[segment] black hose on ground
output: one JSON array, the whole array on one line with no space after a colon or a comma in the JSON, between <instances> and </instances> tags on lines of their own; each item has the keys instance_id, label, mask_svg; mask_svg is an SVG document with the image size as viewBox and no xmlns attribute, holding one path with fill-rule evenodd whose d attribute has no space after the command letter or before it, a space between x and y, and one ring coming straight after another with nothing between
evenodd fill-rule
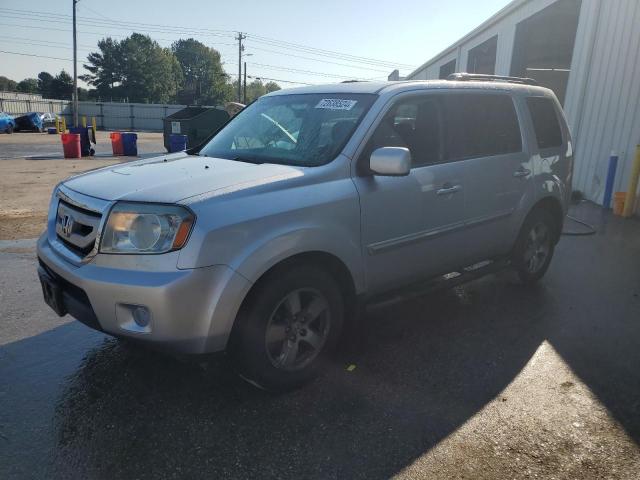
<instances>
[{"instance_id":1,"label":"black hose on ground","mask_svg":"<svg viewBox=\"0 0 640 480\"><path fill-rule=\"evenodd\" d=\"M595 227L581 220L569 215L566 216L571 220L588 228L588 230L580 232L572 231L563 231L561 235L572 236L585 236L594 235L597 231Z\"/></svg>"}]
</instances>

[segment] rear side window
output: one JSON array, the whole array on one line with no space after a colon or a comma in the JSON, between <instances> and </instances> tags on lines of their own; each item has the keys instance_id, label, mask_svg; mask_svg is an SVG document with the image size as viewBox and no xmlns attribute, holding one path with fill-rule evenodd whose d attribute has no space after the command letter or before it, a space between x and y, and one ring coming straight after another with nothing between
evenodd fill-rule
<instances>
[{"instance_id":1,"label":"rear side window","mask_svg":"<svg viewBox=\"0 0 640 480\"><path fill-rule=\"evenodd\" d=\"M482 157L521 152L522 148L521 134L517 116L512 99L508 95L500 94L452 94L443 96L443 103L446 128L446 148L448 161L453 161L477 157Z\"/></svg>"},{"instance_id":2,"label":"rear side window","mask_svg":"<svg viewBox=\"0 0 640 480\"><path fill-rule=\"evenodd\" d=\"M561 129L554 105L554 103L551 99L543 97L529 97L526 101L532 119L538 146L539 149L544 149L562 146L563 142Z\"/></svg>"}]
</instances>

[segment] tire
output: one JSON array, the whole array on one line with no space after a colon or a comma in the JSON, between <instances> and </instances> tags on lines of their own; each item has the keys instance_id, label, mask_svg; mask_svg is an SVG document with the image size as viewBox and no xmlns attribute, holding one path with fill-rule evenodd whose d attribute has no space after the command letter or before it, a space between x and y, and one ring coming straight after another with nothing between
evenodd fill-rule
<instances>
[{"instance_id":1,"label":"tire","mask_svg":"<svg viewBox=\"0 0 640 480\"><path fill-rule=\"evenodd\" d=\"M268 391L288 391L299 387L316 377L339 339L342 329L344 314L344 301L336 282L330 274L317 267L304 265L295 265L287 268L275 270L263 278L250 293L238 315L231 342L231 353L241 377L253 384Z\"/></svg>"},{"instance_id":2,"label":"tire","mask_svg":"<svg viewBox=\"0 0 640 480\"><path fill-rule=\"evenodd\" d=\"M6 129L5 132L8 134L12 134L14 132L14 128L13 125L9 124Z\"/></svg>"},{"instance_id":3,"label":"tire","mask_svg":"<svg viewBox=\"0 0 640 480\"><path fill-rule=\"evenodd\" d=\"M549 266L554 253L556 233L556 223L553 217L547 210L537 209L529 214L522 227L512 253L512 262L521 281L527 285L534 284L544 276Z\"/></svg>"}]
</instances>

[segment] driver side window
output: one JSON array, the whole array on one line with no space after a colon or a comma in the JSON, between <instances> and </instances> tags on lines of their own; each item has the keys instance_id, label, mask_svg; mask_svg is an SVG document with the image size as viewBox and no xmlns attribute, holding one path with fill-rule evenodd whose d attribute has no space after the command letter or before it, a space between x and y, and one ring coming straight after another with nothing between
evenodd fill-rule
<instances>
[{"instance_id":1,"label":"driver side window","mask_svg":"<svg viewBox=\"0 0 640 480\"><path fill-rule=\"evenodd\" d=\"M391 107L380 122L370 139L363 153L365 164L368 164L368 160L371 154L375 149L383 147L404 147L410 150L412 158L412 168L440 162L444 159L442 136L442 117L440 103L435 96L420 96L400 101Z\"/></svg>"}]
</instances>

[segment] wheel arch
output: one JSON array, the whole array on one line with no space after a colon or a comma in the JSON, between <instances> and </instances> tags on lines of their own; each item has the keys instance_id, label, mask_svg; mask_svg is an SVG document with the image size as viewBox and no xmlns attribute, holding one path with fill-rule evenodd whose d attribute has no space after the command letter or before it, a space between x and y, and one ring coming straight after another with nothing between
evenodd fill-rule
<instances>
[{"instance_id":1,"label":"wheel arch","mask_svg":"<svg viewBox=\"0 0 640 480\"><path fill-rule=\"evenodd\" d=\"M559 199L554 196L545 196L537 201L530 210L522 225L524 225L527 219L536 211L543 210L551 214L554 220L555 234L555 243L559 242L564 222L564 211L562 207L562 204Z\"/></svg>"},{"instance_id":2,"label":"wheel arch","mask_svg":"<svg viewBox=\"0 0 640 480\"><path fill-rule=\"evenodd\" d=\"M242 301L238 313L245 309L255 293L265 281L269 281L271 277L277 276L278 272L299 265L304 265L313 266L329 273L338 283L345 305L345 326L349 324L351 319L355 319L357 310L357 295L356 284L352 274L348 267L340 258L333 254L325 251L317 250L313 250L294 254L281 260L271 266L265 271L261 275L253 284ZM238 329L238 322L234 320L233 326L230 337L232 343L236 334Z\"/></svg>"}]
</instances>

